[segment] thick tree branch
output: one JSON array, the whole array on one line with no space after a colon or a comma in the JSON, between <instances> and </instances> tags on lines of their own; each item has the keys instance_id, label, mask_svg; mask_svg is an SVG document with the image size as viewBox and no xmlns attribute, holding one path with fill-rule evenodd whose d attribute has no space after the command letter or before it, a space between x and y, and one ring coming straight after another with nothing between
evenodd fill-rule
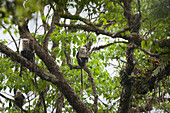
<instances>
[{"instance_id":1,"label":"thick tree branch","mask_svg":"<svg viewBox=\"0 0 170 113\"><path fill-rule=\"evenodd\" d=\"M98 34L103 34L109 36L111 36L113 38L117 37L119 34L117 34L110 32L106 31L103 29L101 29L94 24L84 18L81 18L83 17L73 15L61 14L60 16L63 18L75 20L79 20L85 23L86 24L88 25L80 25L82 24L78 25L76 25L73 27L80 29L84 28L83 29L83 30L96 32ZM55 24L60 26L61 25L61 26L64 24L62 24L57 23ZM68 26L72 27L70 25L66 25L65 27L70 27Z\"/></svg>"},{"instance_id":2,"label":"thick tree branch","mask_svg":"<svg viewBox=\"0 0 170 113\"><path fill-rule=\"evenodd\" d=\"M69 19L78 20L82 21L83 22L88 25L83 25L79 24L75 25L62 24L56 23L56 25L63 27L73 27L78 29L82 29L86 31L90 31L95 32L98 34L101 34L109 36L113 38L118 38L116 37L122 38L129 41L133 41L136 45L141 46L141 43L144 39L144 41L148 41L147 40L143 38L138 35L137 37L131 36L133 35L122 36L121 33L123 33L127 31L132 29L132 32L137 33L139 30L140 26L141 14L139 13L140 14L135 14L135 15L132 13L130 4L132 0L128 1L124 0L119 0L123 2L124 2L124 6L125 6L124 10L124 14L128 21L129 27L119 31L115 33L107 31L106 31L103 29L101 29L94 25L94 24L79 16L69 15L61 15L61 17ZM170 39L164 39L157 41L154 43L158 43L161 48L166 47L170 48ZM140 3L139 1L138 4L139 7L137 8L140 8ZM139 11L141 10L139 9L138 9Z\"/></svg>"},{"instance_id":3,"label":"thick tree branch","mask_svg":"<svg viewBox=\"0 0 170 113\"><path fill-rule=\"evenodd\" d=\"M122 92L120 100L120 103L118 111L118 113L127 113L129 111L131 104L132 100L131 102L132 94L132 82L130 76L134 68L136 61L134 56L134 52L133 54L135 47L133 43L129 43L127 49L126 54L127 62L125 67L121 72L121 79L122 77L121 83L122 87L123 85Z\"/></svg>"},{"instance_id":4,"label":"thick tree branch","mask_svg":"<svg viewBox=\"0 0 170 113\"><path fill-rule=\"evenodd\" d=\"M20 63L24 66L28 68L29 69L31 70L29 71L36 72L39 76L39 77L43 79L44 80L50 81L53 80L53 82L57 82L59 80L54 76L56 75L53 75L49 73L48 73L43 70L33 62L28 61L28 60L19 54L18 54L6 46L0 42L0 52L1 52L5 54L9 57L14 61L16 61Z\"/></svg>"},{"instance_id":5,"label":"thick tree branch","mask_svg":"<svg viewBox=\"0 0 170 113\"><path fill-rule=\"evenodd\" d=\"M91 26L95 27L91 22L86 20L86 19L81 17L78 15L73 15L65 14L61 14L59 15L63 18L75 20L79 20L90 26Z\"/></svg>"},{"instance_id":6,"label":"thick tree branch","mask_svg":"<svg viewBox=\"0 0 170 113\"><path fill-rule=\"evenodd\" d=\"M35 51L38 56L45 64L50 72L56 77L58 81L56 81L54 82L51 78L51 82L58 87L61 92L62 92L74 109L78 112L83 112L81 113L87 112L91 112L87 107L81 100L79 97L67 81L66 81L60 68L56 63L53 57L49 55L47 51L45 51L41 45L36 41L34 39L30 33L26 24L25 24L21 27L20 25L20 35L22 36L26 36L24 37L28 38L34 42L34 45L33 43L35 50Z\"/></svg>"},{"instance_id":7,"label":"thick tree branch","mask_svg":"<svg viewBox=\"0 0 170 113\"><path fill-rule=\"evenodd\" d=\"M96 29L92 27L87 25L77 24L66 24L54 23L57 25L61 27L68 27L77 29L81 29L87 31L96 32L96 34L101 34L112 37L113 38L118 38L116 37L125 38L122 36L121 37L121 33L123 33L129 30L129 28L126 28L115 33L107 31L103 29L97 28L99 29ZM127 39L130 37L124 37Z\"/></svg>"},{"instance_id":8,"label":"thick tree branch","mask_svg":"<svg viewBox=\"0 0 170 113\"><path fill-rule=\"evenodd\" d=\"M35 64L27 60L27 59L16 53L6 46L1 43L0 44L0 48L1 52L6 54L9 57L11 57L11 59L20 63L24 66L28 68L29 70L30 68L30 71L36 72L36 73L39 77L43 79L51 82L55 85L57 85L57 86L60 90L65 96L76 111L79 112L85 113L87 112L91 113L91 112L87 107L80 99L77 94L76 94L72 88L68 83L63 77L63 75L61 79L61 74L59 78L57 77L59 72L55 72L55 75L54 75L50 73L44 72L44 70L43 70ZM54 70L52 69L51 69L52 72ZM47 56L46 59L48 59ZM58 69L53 69L55 70L56 70ZM44 55L43 57L45 57Z\"/></svg>"}]
</instances>

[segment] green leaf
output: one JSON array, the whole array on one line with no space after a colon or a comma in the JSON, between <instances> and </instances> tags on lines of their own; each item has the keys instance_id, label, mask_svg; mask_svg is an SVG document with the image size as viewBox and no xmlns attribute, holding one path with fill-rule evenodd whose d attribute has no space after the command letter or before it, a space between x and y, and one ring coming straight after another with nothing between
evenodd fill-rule
<instances>
[{"instance_id":1,"label":"green leaf","mask_svg":"<svg viewBox=\"0 0 170 113\"><path fill-rule=\"evenodd\" d=\"M144 48L146 47L146 44L144 39L142 42L141 40L141 47Z\"/></svg>"}]
</instances>

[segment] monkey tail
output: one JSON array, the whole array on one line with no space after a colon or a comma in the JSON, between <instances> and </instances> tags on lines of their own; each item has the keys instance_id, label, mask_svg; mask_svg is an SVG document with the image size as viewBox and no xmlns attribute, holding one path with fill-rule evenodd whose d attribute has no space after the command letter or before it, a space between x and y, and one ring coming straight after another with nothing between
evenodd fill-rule
<instances>
[{"instance_id":1,"label":"monkey tail","mask_svg":"<svg viewBox=\"0 0 170 113\"><path fill-rule=\"evenodd\" d=\"M83 68L81 68L81 95L83 95Z\"/></svg>"},{"instance_id":2,"label":"monkey tail","mask_svg":"<svg viewBox=\"0 0 170 113\"><path fill-rule=\"evenodd\" d=\"M38 89L36 77L36 71L34 74L34 80L35 92L34 91L35 98L37 95L37 87Z\"/></svg>"},{"instance_id":3,"label":"monkey tail","mask_svg":"<svg viewBox=\"0 0 170 113\"><path fill-rule=\"evenodd\" d=\"M22 77L22 75L23 67L21 65L20 70L19 76Z\"/></svg>"}]
</instances>

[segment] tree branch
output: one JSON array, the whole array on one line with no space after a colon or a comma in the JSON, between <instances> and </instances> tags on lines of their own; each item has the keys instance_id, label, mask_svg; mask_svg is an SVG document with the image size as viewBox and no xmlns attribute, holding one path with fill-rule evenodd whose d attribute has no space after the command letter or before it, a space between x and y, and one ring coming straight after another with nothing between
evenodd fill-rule
<instances>
[{"instance_id":1,"label":"tree branch","mask_svg":"<svg viewBox=\"0 0 170 113\"><path fill-rule=\"evenodd\" d=\"M127 43L125 44L129 43L125 41L116 41L105 45L101 45L97 47L93 47L91 51L88 53L90 57L90 54L94 51L106 48L107 47L117 43Z\"/></svg>"},{"instance_id":2,"label":"tree branch","mask_svg":"<svg viewBox=\"0 0 170 113\"><path fill-rule=\"evenodd\" d=\"M76 10L77 8L75 15L78 16L79 16L79 15L82 11L85 5L86 4L82 4L79 6L77 6Z\"/></svg>"},{"instance_id":3,"label":"tree branch","mask_svg":"<svg viewBox=\"0 0 170 113\"><path fill-rule=\"evenodd\" d=\"M62 113L62 109L64 104L64 96L59 90L58 94L57 103L56 113Z\"/></svg>"},{"instance_id":4,"label":"tree branch","mask_svg":"<svg viewBox=\"0 0 170 113\"><path fill-rule=\"evenodd\" d=\"M56 63L53 57L49 55L47 51L45 51L41 45L34 39L30 33L26 24L22 25L24 26L20 26L20 35L23 36L24 36L29 39L33 41L34 45L35 51L38 56L45 64L52 75L55 75L56 78L51 78L51 82L59 88L59 89L64 95L67 99L70 104L77 112L87 112L91 113L91 109L90 111L87 106L83 103L79 97L70 85L65 79L62 72L60 68ZM54 81L54 80L58 80L59 81Z\"/></svg>"},{"instance_id":5,"label":"tree branch","mask_svg":"<svg viewBox=\"0 0 170 113\"><path fill-rule=\"evenodd\" d=\"M48 51L48 43L49 39L55 28L55 23L58 23L60 19L60 17L58 13L59 13L58 10L56 11L54 11L54 13L51 24L51 27L48 31L48 32L45 37L43 41L43 47L45 51Z\"/></svg>"},{"instance_id":6,"label":"tree branch","mask_svg":"<svg viewBox=\"0 0 170 113\"><path fill-rule=\"evenodd\" d=\"M0 103L2 104L1 111L1 113L4 113L4 107L5 103L3 103L0 99Z\"/></svg>"},{"instance_id":7,"label":"tree branch","mask_svg":"<svg viewBox=\"0 0 170 113\"><path fill-rule=\"evenodd\" d=\"M16 41L13 36L9 29L5 27L2 23L2 27L5 29L7 29L9 30L7 30L12 39L14 43L18 53L19 53L19 47L17 45Z\"/></svg>"},{"instance_id":8,"label":"tree branch","mask_svg":"<svg viewBox=\"0 0 170 113\"><path fill-rule=\"evenodd\" d=\"M138 48L146 54L152 57L160 57L160 55L170 54L170 51L157 53L155 54L150 52L146 50L141 48L141 47Z\"/></svg>"},{"instance_id":9,"label":"tree branch","mask_svg":"<svg viewBox=\"0 0 170 113\"><path fill-rule=\"evenodd\" d=\"M57 82L59 80L55 77L56 76L50 73L48 73L43 70L33 62L29 61L25 58L19 54L18 54L6 46L2 43L0 41L0 52L4 53L5 54L13 60L13 61L17 61L17 62L22 64L23 66L27 67L30 71L35 72L38 74L41 79L49 81L54 80L53 82Z\"/></svg>"},{"instance_id":10,"label":"tree branch","mask_svg":"<svg viewBox=\"0 0 170 113\"><path fill-rule=\"evenodd\" d=\"M76 66L72 65L71 57L70 56L67 52L66 49L64 52L67 60L67 64L70 68L71 70L74 69L81 69L81 67L77 65Z\"/></svg>"},{"instance_id":11,"label":"tree branch","mask_svg":"<svg viewBox=\"0 0 170 113\"><path fill-rule=\"evenodd\" d=\"M47 109L46 108L45 99L47 95L47 92L49 88L49 84L48 83L42 92L41 92L39 97L39 101L37 101L34 111L34 113L40 112L40 109L37 108L41 108L39 107L43 105L44 109L44 113L48 112L46 111Z\"/></svg>"},{"instance_id":12,"label":"tree branch","mask_svg":"<svg viewBox=\"0 0 170 113\"><path fill-rule=\"evenodd\" d=\"M49 70L53 72L51 73L56 73L54 74L48 73L43 70L34 63L31 62L27 60L27 59L16 53L6 46L1 43L0 44L0 49L2 53L5 53L9 58L10 56L12 60L16 61L29 69L33 72L37 72L36 73L41 79L46 80L51 82L55 85L57 85L57 86L60 90L65 96L69 102L77 112L81 112L84 113L88 112L91 113L91 112L87 107L80 99L76 93L69 84L64 78L61 71L58 72L58 68L57 70L56 66L54 67L49 66L52 68ZM42 57L48 59L48 60L48 62L45 60L44 60L46 63L51 62L50 63L54 60L53 59L53 58L49 58L49 57L49 54L47 58L47 56L41 56ZM36 49L42 50L42 48L38 48ZM51 64L46 64L48 65L46 66L50 65ZM45 51L44 53L41 53L44 55ZM37 53L40 52L39 50ZM58 74L61 73L61 75ZM49 59L51 60L50 62Z\"/></svg>"},{"instance_id":13,"label":"tree branch","mask_svg":"<svg viewBox=\"0 0 170 113\"><path fill-rule=\"evenodd\" d=\"M103 30L105 29L100 29L100 31L97 30L87 25L76 24L75 26L75 24L69 25L71 24L66 24L54 23L57 25L61 27L70 27L78 29L80 29L91 32L95 32L99 34L104 34L102 35L110 36L112 38L122 38L129 41L133 41L136 45L141 46L141 42L144 41L148 42L147 41L147 39L144 39L143 36L141 37L137 34L133 33L129 35L125 36L122 36L121 33L123 33L129 30L130 30L130 28L126 28L115 33L107 31ZM167 47L170 48L170 39L161 39L163 40L153 41L153 43L158 43L161 48ZM132 36L135 35L137 36Z\"/></svg>"},{"instance_id":14,"label":"tree branch","mask_svg":"<svg viewBox=\"0 0 170 113\"><path fill-rule=\"evenodd\" d=\"M6 100L13 101L11 102L15 103L15 100L9 98L0 93L0 96L6 99ZM23 109L22 107L21 107L16 104L15 105L21 109L26 113L28 113L28 111Z\"/></svg>"},{"instance_id":15,"label":"tree branch","mask_svg":"<svg viewBox=\"0 0 170 113\"><path fill-rule=\"evenodd\" d=\"M83 69L88 73L89 78L92 85L92 88L94 96L94 113L97 113L98 109L97 105L98 101L98 95L97 94L95 85L93 77L90 71L87 67L86 65ZM67 64L70 68L71 69L81 69L81 67L79 66L73 66L71 62L71 58L65 49L65 55L67 59Z\"/></svg>"},{"instance_id":16,"label":"tree branch","mask_svg":"<svg viewBox=\"0 0 170 113\"><path fill-rule=\"evenodd\" d=\"M124 113L129 112L129 111L131 104L132 100L131 102L132 94L132 84L133 84L131 79L130 76L134 68L136 61L134 56L134 52L135 46L133 43L129 43L127 47L126 56L127 62L125 68L121 71L120 75L121 73L121 79L122 77L121 83L122 87L123 85L122 92L120 100L120 103L118 111L118 113Z\"/></svg>"},{"instance_id":17,"label":"tree branch","mask_svg":"<svg viewBox=\"0 0 170 113\"><path fill-rule=\"evenodd\" d=\"M84 69L88 74L89 78L91 82L93 92L94 96L94 113L97 113L98 109L98 105L97 107L98 101L98 96L96 90L94 79L91 73L91 72L87 67L86 65L84 68Z\"/></svg>"}]
</instances>

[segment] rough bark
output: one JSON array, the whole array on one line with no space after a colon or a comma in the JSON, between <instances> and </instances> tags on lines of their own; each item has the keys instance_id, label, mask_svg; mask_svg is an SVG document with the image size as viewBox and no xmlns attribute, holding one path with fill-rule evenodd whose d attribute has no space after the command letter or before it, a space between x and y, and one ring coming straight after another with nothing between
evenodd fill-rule
<instances>
[{"instance_id":1,"label":"rough bark","mask_svg":"<svg viewBox=\"0 0 170 113\"><path fill-rule=\"evenodd\" d=\"M87 106L83 103L79 97L70 85L64 78L62 73L59 67L55 62L51 56L45 51L44 50L41 45L36 42L35 43L35 50L37 54L44 62L48 68L51 73L44 72L44 70L43 70L35 64L29 61L20 55L16 53L6 46L4 44L0 43L0 49L2 53L4 53L14 61L16 61L29 69L34 72L36 71L37 75L44 80L50 81L51 82L59 88L60 90L65 96L74 109L78 112L85 113L91 113L91 109L90 111Z\"/></svg>"},{"instance_id":2,"label":"rough bark","mask_svg":"<svg viewBox=\"0 0 170 113\"><path fill-rule=\"evenodd\" d=\"M132 100L131 101L132 95L132 82L130 78L130 76L134 68L136 61L135 62L134 52L133 54L135 47L134 49L134 45L130 43L127 48L126 56L127 60L126 66L125 67L120 74L121 74L122 80L121 79L121 84L123 88L122 89L119 108L118 111L118 113L128 113L129 110L131 106Z\"/></svg>"},{"instance_id":3,"label":"rough bark","mask_svg":"<svg viewBox=\"0 0 170 113\"><path fill-rule=\"evenodd\" d=\"M120 103L118 111L118 113L128 113L130 110L132 102L132 84L133 86L132 79L130 77L131 73L132 73L135 66L136 61L134 55L135 44L138 45L142 44L141 43L141 41L139 42L134 40L134 39L138 39L143 40L141 39L140 39L138 34L137 34L139 30L140 26L140 20L141 16L139 12L139 15L135 15L132 13L131 4L132 0L120 0L124 5L124 15L127 20L127 25L130 29L131 33L130 35L126 36L127 40L129 40L130 43L128 44L126 52L126 56L127 62L125 68L121 71L121 75L122 81L121 79L122 90L121 94Z\"/></svg>"},{"instance_id":4,"label":"rough bark","mask_svg":"<svg viewBox=\"0 0 170 113\"><path fill-rule=\"evenodd\" d=\"M62 113L63 103L64 105L63 101L64 103L64 95L60 92L58 92L57 105L56 113Z\"/></svg>"}]
</instances>

